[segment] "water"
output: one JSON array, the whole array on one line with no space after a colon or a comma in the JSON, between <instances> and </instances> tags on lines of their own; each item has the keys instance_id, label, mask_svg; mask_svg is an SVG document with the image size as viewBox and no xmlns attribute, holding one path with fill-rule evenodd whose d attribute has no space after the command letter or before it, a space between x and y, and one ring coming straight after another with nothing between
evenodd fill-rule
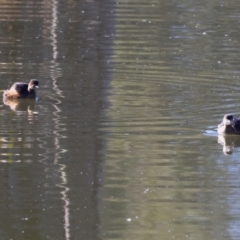
<instances>
[{"instance_id":1,"label":"water","mask_svg":"<svg viewBox=\"0 0 240 240\"><path fill-rule=\"evenodd\" d=\"M0 107L1 126L0 131L1 146L0 153L1 188L0 215L0 239L110 239L239 239L239 163L240 145L238 137L217 137L216 128L225 113L239 114L239 41L238 2L164 1L76 1L42 1L33 2L29 1L2 2L0 9L0 72L1 76L0 89L4 90L17 81L27 81L32 78L38 79L40 84L38 101L1 102Z\"/></svg>"}]
</instances>

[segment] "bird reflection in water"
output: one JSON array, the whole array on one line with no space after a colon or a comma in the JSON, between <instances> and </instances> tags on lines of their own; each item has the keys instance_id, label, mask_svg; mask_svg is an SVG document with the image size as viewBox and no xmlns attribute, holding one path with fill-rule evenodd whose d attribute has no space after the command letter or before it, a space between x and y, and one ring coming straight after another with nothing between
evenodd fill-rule
<instances>
[{"instance_id":1,"label":"bird reflection in water","mask_svg":"<svg viewBox=\"0 0 240 240\"><path fill-rule=\"evenodd\" d=\"M218 143L222 145L223 147L223 153L226 155L231 155L233 152L234 148L236 148L240 147L240 136L232 135L219 135L218 138Z\"/></svg>"},{"instance_id":2,"label":"bird reflection in water","mask_svg":"<svg viewBox=\"0 0 240 240\"><path fill-rule=\"evenodd\" d=\"M36 102L35 100L27 99L8 99L3 97L3 101L4 105L9 106L11 110L21 113L22 112L26 112L30 115L37 114L37 112L35 110L35 106Z\"/></svg>"}]
</instances>

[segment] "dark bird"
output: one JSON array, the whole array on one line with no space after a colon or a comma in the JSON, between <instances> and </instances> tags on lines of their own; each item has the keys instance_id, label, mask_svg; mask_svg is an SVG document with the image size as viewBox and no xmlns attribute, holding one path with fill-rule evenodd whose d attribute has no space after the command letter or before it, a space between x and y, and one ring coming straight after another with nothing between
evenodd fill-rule
<instances>
[{"instance_id":1,"label":"dark bird","mask_svg":"<svg viewBox=\"0 0 240 240\"><path fill-rule=\"evenodd\" d=\"M17 82L12 85L10 89L4 91L3 96L4 98L11 99L26 98L30 99L34 99L37 97L37 93L36 88L38 88L39 83L36 79L32 79L29 83Z\"/></svg>"},{"instance_id":2,"label":"dark bird","mask_svg":"<svg viewBox=\"0 0 240 240\"><path fill-rule=\"evenodd\" d=\"M236 117L230 114L225 114L223 118L222 123L218 125L218 134L223 134L221 135L230 134L240 135L240 117Z\"/></svg>"}]
</instances>

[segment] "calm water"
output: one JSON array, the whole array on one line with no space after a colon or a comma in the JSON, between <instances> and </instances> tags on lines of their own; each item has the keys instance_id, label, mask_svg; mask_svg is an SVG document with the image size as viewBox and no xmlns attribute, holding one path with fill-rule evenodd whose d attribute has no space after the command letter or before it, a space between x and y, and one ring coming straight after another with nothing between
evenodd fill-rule
<instances>
[{"instance_id":1,"label":"calm water","mask_svg":"<svg viewBox=\"0 0 240 240\"><path fill-rule=\"evenodd\" d=\"M200 240L204 239L231 240L240 238L240 193L240 137L217 137L216 128L225 113L240 114L239 93L240 88L239 15L240 3L235 0L230 2L218 1L163 1L159 0L119 1L110 0L100 1L54 0L20 1L0 1L0 89L4 90L14 82L37 78L40 82L39 101L2 101L0 105L0 137L1 141L0 158L0 239L22 240L50 240L97 239L105 240L148 239L185 239Z\"/></svg>"}]
</instances>

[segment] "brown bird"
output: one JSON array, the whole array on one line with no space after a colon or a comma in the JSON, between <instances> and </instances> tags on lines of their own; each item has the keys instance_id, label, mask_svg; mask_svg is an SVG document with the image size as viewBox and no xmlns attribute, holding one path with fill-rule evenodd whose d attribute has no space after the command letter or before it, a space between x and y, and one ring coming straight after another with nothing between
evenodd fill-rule
<instances>
[{"instance_id":1,"label":"brown bird","mask_svg":"<svg viewBox=\"0 0 240 240\"><path fill-rule=\"evenodd\" d=\"M39 83L36 79L32 79L29 83L17 82L13 84L9 90L5 90L3 94L3 97L9 99L14 99L23 98L34 99L37 97L37 93L36 88L38 88Z\"/></svg>"},{"instance_id":2,"label":"brown bird","mask_svg":"<svg viewBox=\"0 0 240 240\"><path fill-rule=\"evenodd\" d=\"M234 117L234 116L230 114L225 114L227 115L224 115L222 123L218 125L218 134L231 134L240 135L240 117Z\"/></svg>"}]
</instances>

